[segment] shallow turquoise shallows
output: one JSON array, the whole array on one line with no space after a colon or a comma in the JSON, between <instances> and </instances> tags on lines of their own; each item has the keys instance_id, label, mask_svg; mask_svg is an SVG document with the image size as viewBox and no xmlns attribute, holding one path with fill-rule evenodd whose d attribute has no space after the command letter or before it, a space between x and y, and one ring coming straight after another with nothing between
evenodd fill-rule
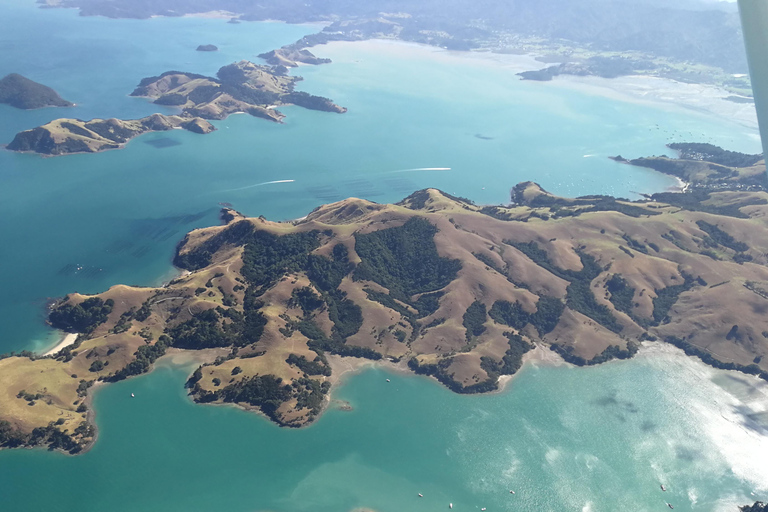
<instances>
[{"instance_id":1,"label":"shallow turquoise shallows","mask_svg":"<svg viewBox=\"0 0 768 512\"><path fill-rule=\"evenodd\" d=\"M305 430L280 429L261 417L232 408L195 405L186 398L182 384L192 368L163 363L152 374L99 389L94 399L100 436L93 450L77 458L38 450L0 451L0 511L200 511L347 512L359 506L386 512L453 509L460 511L664 511L668 501L681 511L727 511L768 494L767 390L758 381L709 369L672 349L656 346L633 361L583 369L527 365L505 393L486 396L456 396L430 380L368 370L333 390L333 398L351 402L354 411L331 410ZM692 110L625 102L550 84L520 82L512 70L459 56L435 59L424 52L362 50L360 45L346 44L317 48L315 53L335 59L332 65L300 68L302 90L330 97L350 109L344 116L285 107L286 123L280 126L240 114L215 123L219 131L203 136L180 131L144 135L117 152L49 158L0 152L0 350L46 349L56 338L43 323L46 300L72 291L99 292L116 283L152 285L170 277L173 247L189 229L215 224L221 202L250 215L282 219L301 217L318 205L352 195L380 202L396 201L418 189L431 186L484 203L507 202L509 189L519 181L534 180L553 192L571 196L602 193L628 197L663 190L675 183L666 176L613 163L607 155L633 157L665 153L668 140L705 140L748 153L761 150L756 130ZM53 87L77 107L24 112L0 105L0 143L8 143L16 132L64 116L137 118L163 109L128 95L141 78L176 69L212 75L221 66L290 43L319 27L188 18L140 20L81 18L72 10L40 10L30 1L0 0L0 76L14 71ZM217 44L219 53L194 52L198 44ZM418 168L447 168L451 171L422 171Z\"/></svg>"}]
</instances>

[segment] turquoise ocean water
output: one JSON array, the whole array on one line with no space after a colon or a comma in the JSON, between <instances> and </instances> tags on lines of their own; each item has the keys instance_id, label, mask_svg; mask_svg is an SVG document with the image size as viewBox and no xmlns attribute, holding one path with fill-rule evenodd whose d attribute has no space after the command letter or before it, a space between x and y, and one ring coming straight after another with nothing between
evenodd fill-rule
<instances>
[{"instance_id":1,"label":"turquoise ocean water","mask_svg":"<svg viewBox=\"0 0 768 512\"><path fill-rule=\"evenodd\" d=\"M659 479L673 484L676 510L726 510L725 504L746 500L768 480L728 439L740 439L748 454L765 454L764 390L670 353L593 369L528 367L508 393L481 397L456 396L425 379L398 377L385 389L378 369L356 376L333 394L354 404L355 412L331 411L312 427L298 431L278 429L260 417L230 408L194 406L185 398L182 385L189 369L166 364L148 376L102 389L95 397L101 438L91 453L75 458L38 451L0 452L0 510L204 510L345 511L362 505L380 510L437 510L452 502L461 510L620 510L657 510L668 496L657 493ZM509 68L461 56L434 57L418 49L365 51L352 43L316 48L316 54L334 59L333 65L299 68L302 90L330 97L350 110L344 116L285 107L286 123L281 126L240 114L215 123L219 131L203 136L181 131L144 135L117 152L49 158L0 151L0 266L0 351L48 348L57 337L43 325L45 301L72 291L95 293L117 283L152 285L171 276L173 247L190 228L216 224L219 204L226 201L245 214L286 220L304 215L317 205L353 195L381 202L396 201L429 185L483 203L507 202L509 189L519 181L534 180L553 192L570 196L602 193L628 197L663 190L675 182L651 171L614 164L607 155L631 157L665 153L666 133L691 133L734 150L760 152L756 130L687 109L629 103L546 84L520 82ZM141 78L174 69L212 75L221 66L292 42L318 27L189 18L138 20L85 19L72 10L40 10L30 1L0 0L0 75L17 72L51 86L77 107L23 112L0 104L0 143L8 143L15 133L59 117L140 117L163 109L128 95ZM196 45L211 43L220 47L217 53L194 52ZM407 171L425 167L451 167L447 172ZM511 502L507 486L519 488ZM133 391L141 400L124 400Z\"/></svg>"}]
</instances>

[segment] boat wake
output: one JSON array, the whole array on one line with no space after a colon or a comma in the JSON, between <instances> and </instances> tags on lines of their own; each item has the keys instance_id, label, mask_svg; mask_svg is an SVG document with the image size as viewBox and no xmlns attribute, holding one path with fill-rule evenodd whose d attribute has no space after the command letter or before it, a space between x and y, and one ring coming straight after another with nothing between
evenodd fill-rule
<instances>
[{"instance_id":1,"label":"boat wake","mask_svg":"<svg viewBox=\"0 0 768 512\"><path fill-rule=\"evenodd\" d=\"M292 183L296 181L292 179L288 179L286 180L277 180L259 183L243 187L229 189L218 191L219 192L230 192L244 190L272 184Z\"/></svg>"}]
</instances>

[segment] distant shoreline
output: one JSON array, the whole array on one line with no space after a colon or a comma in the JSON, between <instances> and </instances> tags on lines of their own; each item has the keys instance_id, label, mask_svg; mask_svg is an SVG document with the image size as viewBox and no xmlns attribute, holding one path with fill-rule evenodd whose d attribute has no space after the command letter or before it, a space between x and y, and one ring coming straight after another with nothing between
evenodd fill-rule
<instances>
[{"instance_id":1,"label":"distant shoreline","mask_svg":"<svg viewBox=\"0 0 768 512\"><path fill-rule=\"evenodd\" d=\"M736 103L727 99L734 94L713 85L678 82L672 79L638 75L629 75L612 78L592 76L559 75L549 82L537 82L538 87L559 87L626 102L643 104L666 108L680 108L726 119L751 129L758 130L755 108L753 103ZM542 64L535 54L515 54L486 51L455 51L429 45L404 41L397 39L370 39L362 41L336 41L312 48L319 56L323 56L324 49L331 49L328 53L333 54L333 48L351 44L366 51L393 54L406 58L421 57L443 60L462 60L473 65L504 67L516 73L539 70Z\"/></svg>"}]
</instances>

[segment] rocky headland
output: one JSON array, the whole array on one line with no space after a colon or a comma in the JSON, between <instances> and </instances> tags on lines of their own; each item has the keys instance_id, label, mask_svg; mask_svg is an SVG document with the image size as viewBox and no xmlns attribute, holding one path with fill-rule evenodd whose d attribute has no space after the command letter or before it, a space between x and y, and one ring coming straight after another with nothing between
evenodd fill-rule
<instances>
[{"instance_id":1,"label":"rocky headland","mask_svg":"<svg viewBox=\"0 0 768 512\"><path fill-rule=\"evenodd\" d=\"M74 104L61 98L58 93L51 88L28 79L16 73L11 73L0 80L0 103L4 103L20 109L34 109L48 107L69 107Z\"/></svg>"}]
</instances>

